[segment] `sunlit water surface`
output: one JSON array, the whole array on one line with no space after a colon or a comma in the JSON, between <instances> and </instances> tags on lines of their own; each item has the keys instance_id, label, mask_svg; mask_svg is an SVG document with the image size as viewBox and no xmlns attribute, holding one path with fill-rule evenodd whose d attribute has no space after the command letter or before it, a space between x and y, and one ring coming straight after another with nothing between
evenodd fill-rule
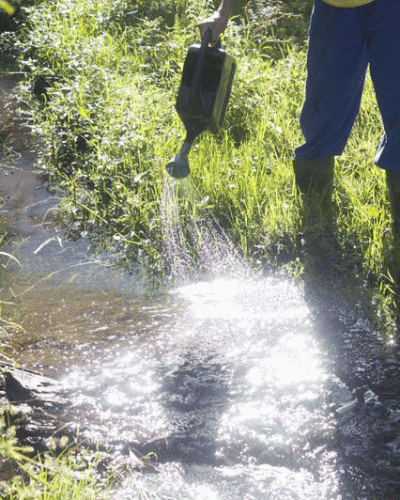
<instances>
[{"instance_id":1,"label":"sunlit water surface","mask_svg":"<svg viewBox=\"0 0 400 500\"><path fill-rule=\"evenodd\" d=\"M143 306L138 318L126 319L125 344L112 357L99 355L86 369L72 372L63 379L66 387L75 389L83 405L89 402L103 418L103 425L108 425L108 440L112 445L124 444L140 437L141 442L153 443L161 461L184 463L185 467L166 467L160 476L135 477L126 481L126 498L142 487L167 498L214 499L319 499L339 498L334 453L328 449L336 426L328 405L350 397L349 393L329 371L329 362L324 358L313 335L309 312L298 289L287 282L268 279L249 281L222 279L210 282L193 284L174 291L162 303ZM147 320L147 330L140 328L144 313Z\"/></svg>"},{"instance_id":2,"label":"sunlit water surface","mask_svg":"<svg viewBox=\"0 0 400 500\"><path fill-rule=\"evenodd\" d=\"M61 380L70 403L63 411L63 422L75 422L80 428L80 438L102 445L116 463L118 473L125 463L124 480L113 494L116 500L357 500L398 500L400 460L400 406L396 400L380 401L371 390L362 403L334 373L354 386L381 383L387 399L397 394L397 359L385 364L375 357L366 362L378 344L358 322L317 324L312 318L300 288L282 278L236 278L249 274L231 242L212 218L190 228L202 268L221 279L211 279L156 294L138 268L129 276L107 265L111 256L93 256L86 238L68 242L57 222L57 200L45 190L42 176L35 171L35 157L24 154L18 159L2 160L0 175L1 216L10 238L10 244L1 248L16 257L19 263L2 255L2 318L23 323L23 329L1 338L3 348L23 366ZM163 234L167 244L173 276L179 278L194 267L186 248L181 246L184 234L174 188L164 192ZM142 454L155 459L157 474L143 470ZM382 383L389 379L387 390Z\"/></svg>"},{"instance_id":3,"label":"sunlit water surface","mask_svg":"<svg viewBox=\"0 0 400 500\"><path fill-rule=\"evenodd\" d=\"M332 373L330 362L320 350L309 311L299 289L288 281L272 278L240 280L228 278L196 283L176 289L157 297L143 295L139 278L120 278L116 272L94 264L83 271L73 268L48 278L54 281L49 289L47 280L39 282L20 297L27 332L20 333L15 349L22 363L61 379L74 401L73 415L91 439L99 439L126 454L127 447L135 451L137 443L149 453L154 451L162 465L160 474L131 474L117 494L120 499L131 499L139 491L147 491L147 498L244 500L249 499L340 499L336 453L330 445L334 437L335 423L331 405L338 405L353 398L348 390ZM21 275L19 287L24 288L27 284ZM13 280L22 272L16 268Z\"/></svg>"}]
</instances>

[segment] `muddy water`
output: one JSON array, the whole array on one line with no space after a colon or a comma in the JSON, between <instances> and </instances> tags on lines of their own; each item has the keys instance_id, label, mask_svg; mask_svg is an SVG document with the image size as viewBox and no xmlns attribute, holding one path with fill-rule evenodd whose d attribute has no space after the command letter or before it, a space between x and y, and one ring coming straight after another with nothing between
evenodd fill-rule
<instances>
[{"instance_id":1,"label":"muddy water","mask_svg":"<svg viewBox=\"0 0 400 500\"><path fill-rule=\"evenodd\" d=\"M399 372L396 352L356 317L315 301L316 292L275 277L241 279L223 275L153 295L143 282L140 271L129 276L108 266L108 256L90 253L87 240L66 241L57 220L57 200L46 192L32 157L24 157L3 163L0 181L2 219L14 237L3 250L12 252L20 262L9 261L2 275L2 298L12 295L17 308L9 306L3 311L22 322L25 329L14 336L8 350L23 366L60 379L74 403L68 410L68 420L79 423L82 435L106 444L134 470L138 454L156 453L158 473L129 473L114 497L120 500L136 498L209 500L400 499L400 399L397 384Z\"/></svg>"}]
</instances>

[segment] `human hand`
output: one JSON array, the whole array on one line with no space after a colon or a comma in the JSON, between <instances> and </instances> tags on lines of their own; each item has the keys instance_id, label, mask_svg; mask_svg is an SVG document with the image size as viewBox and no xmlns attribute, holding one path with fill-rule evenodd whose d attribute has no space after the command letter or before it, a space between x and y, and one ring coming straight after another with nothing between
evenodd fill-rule
<instances>
[{"instance_id":1,"label":"human hand","mask_svg":"<svg viewBox=\"0 0 400 500\"><path fill-rule=\"evenodd\" d=\"M214 46L218 44L220 35L226 28L229 20L229 16L223 14L218 10L209 17L199 23L198 26L202 39L207 31L210 30L212 33L210 44Z\"/></svg>"}]
</instances>

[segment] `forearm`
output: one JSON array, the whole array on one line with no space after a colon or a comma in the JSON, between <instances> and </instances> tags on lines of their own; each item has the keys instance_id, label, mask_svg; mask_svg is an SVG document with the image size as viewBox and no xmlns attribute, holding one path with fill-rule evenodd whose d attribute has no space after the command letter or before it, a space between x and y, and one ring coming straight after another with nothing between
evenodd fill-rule
<instances>
[{"instance_id":1,"label":"forearm","mask_svg":"<svg viewBox=\"0 0 400 500\"><path fill-rule=\"evenodd\" d=\"M235 5L238 0L222 0L220 5L216 11L210 17L199 23L198 28L199 26L202 38L206 32L206 31L211 30L212 34L211 44L215 45L218 41L220 34L226 29L230 16Z\"/></svg>"},{"instance_id":2,"label":"forearm","mask_svg":"<svg viewBox=\"0 0 400 500\"><path fill-rule=\"evenodd\" d=\"M217 10L221 16L222 16L228 20L237 1L238 0L222 0L222 1L220 5Z\"/></svg>"}]
</instances>

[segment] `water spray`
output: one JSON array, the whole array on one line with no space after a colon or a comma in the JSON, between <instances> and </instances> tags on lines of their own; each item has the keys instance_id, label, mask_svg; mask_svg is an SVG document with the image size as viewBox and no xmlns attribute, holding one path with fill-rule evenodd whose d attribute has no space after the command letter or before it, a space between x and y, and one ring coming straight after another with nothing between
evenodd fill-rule
<instances>
[{"instance_id":1,"label":"water spray","mask_svg":"<svg viewBox=\"0 0 400 500\"><path fill-rule=\"evenodd\" d=\"M209 46L213 32L209 29L202 38L201 44L195 44L189 47L184 63L180 86L178 92L175 108L186 129L186 137L181 149L167 165L166 170L172 177L180 179L187 177L190 173L188 156L195 139L203 132L207 130L215 134L219 132L222 126L230 94L236 66L236 60L220 47L213 47Z\"/></svg>"}]
</instances>

